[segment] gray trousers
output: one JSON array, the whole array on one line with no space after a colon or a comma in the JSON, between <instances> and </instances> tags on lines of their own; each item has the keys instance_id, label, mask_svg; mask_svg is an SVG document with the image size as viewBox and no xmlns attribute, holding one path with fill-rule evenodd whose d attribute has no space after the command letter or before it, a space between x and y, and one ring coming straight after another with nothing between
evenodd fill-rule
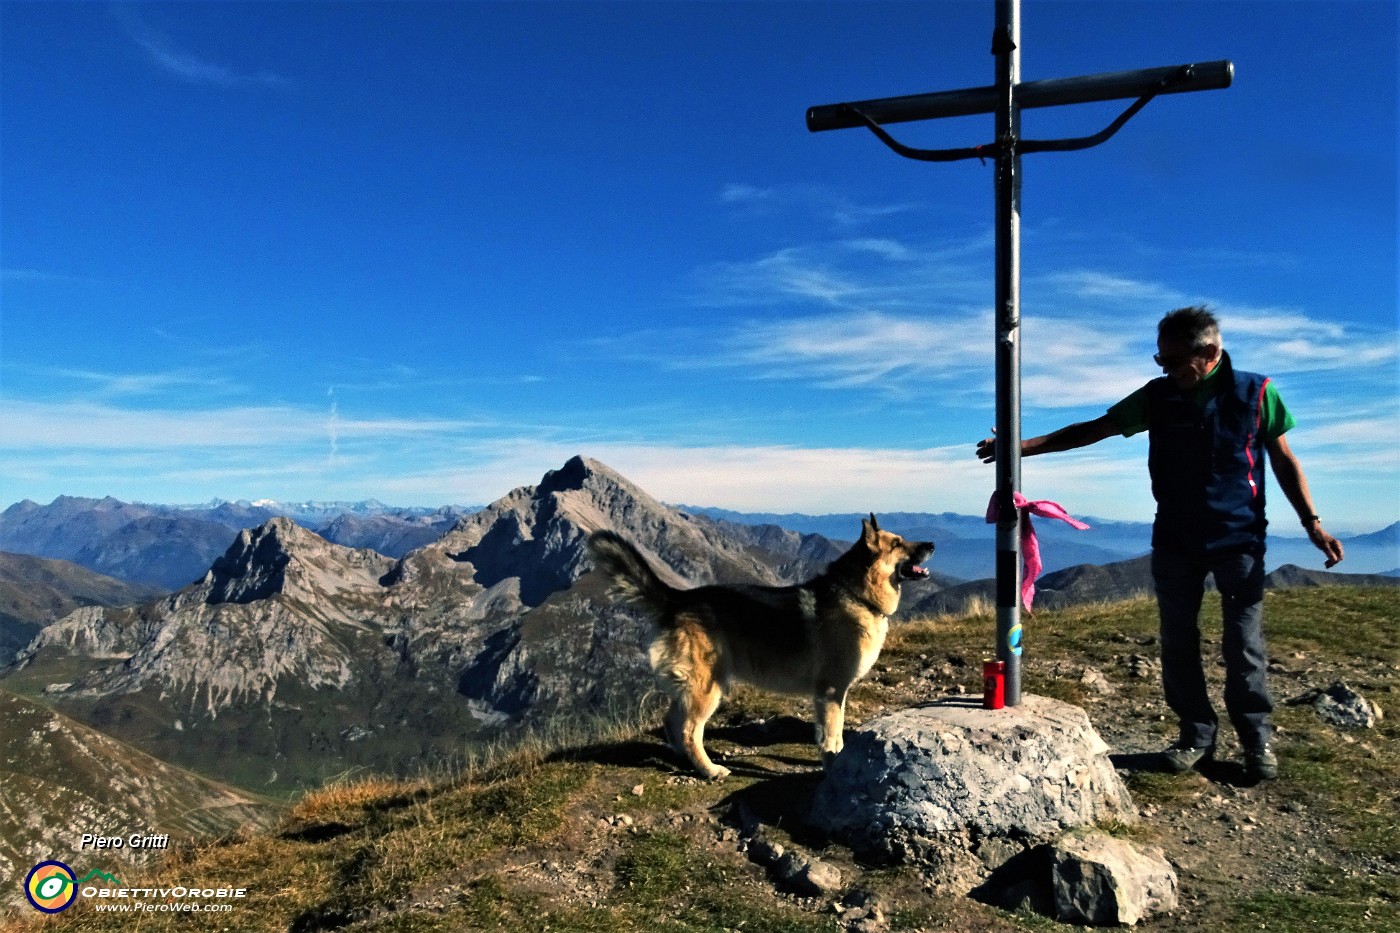
<instances>
[{"instance_id":1,"label":"gray trousers","mask_svg":"<svg viewBox=\"0 0 1400 933\"><path fill-rule=\"evenodd\" d=\"M1262 555L1245 554L1209 555L1186 555L1163 548L1152 553L1152 569L1159 607L1163 687L1166 701L1180 722L1180 743L1197 748L1214 743L1219 721L1210 700L1202 662L1199 617L1206 575L1212 574L1222 599L1222 650L1226 668L1225 705L1230 720L1246 749L1267 743L1273 730L1268 720L1273 707L1267 685L1267 657L1262 628L1264 571Z\"/></svg>"}]
</instances>

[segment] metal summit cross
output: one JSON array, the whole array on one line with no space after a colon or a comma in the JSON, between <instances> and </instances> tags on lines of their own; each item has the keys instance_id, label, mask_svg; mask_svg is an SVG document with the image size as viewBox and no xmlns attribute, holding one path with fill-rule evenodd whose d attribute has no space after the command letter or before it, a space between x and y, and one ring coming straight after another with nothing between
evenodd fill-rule
<instances>
[{"instance_id":1,"label":"metal summit cross","mask_svg":"<svg viewBox=\"0 0 1400 933\"><path fill-rule=\"evenodd\" d=\"M1021 484L1020 378L1021 374L1019 216L1021 180L1020 158L1023 153L1080 150L1107 141L1156 95L1225 88L1232 83L1233 67L1229 60L1020 83L1020 0L996 0L992 51L996 60L995 86L811 107L806 114L809 131L866 127L900 156L932 162L995 158L995 269L996 424L997 584L997 657L1005 663L1005 703L1011 707L1020 704L1021 621L1020 615L1022 515L1013 503ZM1023 108L1137 98L1119 117L1094 136L1057 140L1027 140L1020 137L1020 113ZM992 144L959 149L927 150L910 148L897 142L882 128L885 124L994 112L996 139Z\"/></svg>"}]
</instances>

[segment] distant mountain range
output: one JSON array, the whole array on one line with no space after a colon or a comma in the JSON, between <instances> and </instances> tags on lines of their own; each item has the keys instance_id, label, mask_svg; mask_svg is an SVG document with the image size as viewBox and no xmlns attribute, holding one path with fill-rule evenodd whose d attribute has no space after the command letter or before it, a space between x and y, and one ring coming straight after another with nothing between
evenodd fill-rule
<instances>
[{"instance_id":1,"label":"distant mountain range","mask_svg":"<svg viewBox=\"0 0 1400 933\"><path fill-rule=\"evenodd\" d=\"M97 499L61 496L45 507L26 499L0 512L0 550L71 561L96 572L131 583L175 590L199 579L237 533L277 517L289 517L336 543L349 547L369 547L395 559L443 535L470 507L446 506L434 510L390 507L372 501L361 503L297 503L216 501L198 506L173 506L124 503L113 498Z\"/></svg>"},{"instance_id":2,"label":"distant mountain range","mask_svg":"<svg viewBox=\"0 0 1400 933\"><path fill-rule=\"evenodd\" d=\"M995 576L995 528L981 517L947 513L888 513L880 513L881 525L911 538L934 541L938 546L938 567L943 573L969 581ZM1151 549L1151 523L1104 520L1088 515L1076 515L1092 527L1080 532L1057 520L1033 518L1046 573L1085 564L1108 564L1146 555ZM842 530L859 524L860 513L817 515L785 513L746 513L699 506L681 506L688 511L743 524L771 524L796 531L819 534L837 540L849 539L851 533ZM1341 538L1347 553L1342 567L1349 573L1400 575L1400 521L1376 532ZM1306 537L1293 537L1279 533L1282 528L1292 533L1296 526L1280 519L1269 536L1266 565L1274 569L1290 564L1321 567L1322 556Z\"/></svg>"},{"instance_id":3,"label":"distant mountain range","mask_svg":"<svg viewBox=\"0 0 1400 933\"><path fill-rule=\"evenodd\" d=\"M353 548L368 548L397 559L442 537L463 517L480 509L450 505L435 509L391 507L375 501L282 503L270 500L213 501L199 505L154 505L64 496L45 506L24 500L0 512L0 550L65 560L132 584L176 590L200 578L240 531L285 516L333 543ZM933 541L939 546L938 565L942 575L968 581L994 576L995 531L982 517L945 513L890 513L880 515L883 525L909 537ZM1092 527L1080 532L1053 520L1035 519L1047 573L1085 564L1104 565L1138 557L1150 551L1151 523L1110 521L1081 515ZM699 506L678 506L678 511L748 526L770 526L838 541L848 541L859 527L860 513L818 515L738 512ZM1374 533L1344 538L1346 572L1400 575L1400 522ZM1307 539L1280 534L1271 535L1268 566L1319 567L1320 555Z\"/></svg>"}]
</instances>

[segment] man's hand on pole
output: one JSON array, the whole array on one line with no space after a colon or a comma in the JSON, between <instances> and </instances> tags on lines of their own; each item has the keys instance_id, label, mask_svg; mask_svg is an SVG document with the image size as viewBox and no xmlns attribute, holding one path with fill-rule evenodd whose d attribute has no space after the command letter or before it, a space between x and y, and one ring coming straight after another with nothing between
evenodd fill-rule
<instances>
[{"instance_id":1,"label":"man's hand on pole","mask_svg":"<svg viewBox=\"0 0 1400 933\"><path fill-rule=\"evenodd\" d=\"M996 458L996 429L992 428L992 436L986 438L979 442L976 448L976 455L985 463L993 463Z\"/></svg>"}]
</instances>

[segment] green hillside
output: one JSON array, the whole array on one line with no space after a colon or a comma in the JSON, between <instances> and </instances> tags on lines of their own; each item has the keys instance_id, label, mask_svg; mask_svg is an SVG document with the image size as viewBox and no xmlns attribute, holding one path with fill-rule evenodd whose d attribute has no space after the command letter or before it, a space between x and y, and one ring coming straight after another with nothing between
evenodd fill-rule
<instances>
[{"instance_id":1,"label":"green hillside","mask_svg":"<svg viewBox=\"0 0 1400 933\"><path fill-rule=\"evenodd\" d=\"M236 829L266 826L276 810L269 803L170 765L85 726L34 701L0 690L0 892L0 902L23 901L19 887L31 866L45 859L59 859L73 866L99 867L119 873L162 854L160 850L127 847L98 853L82 846L82 836L166 836L176 845L206 841Z\"/></svg>"}]
</instances>

